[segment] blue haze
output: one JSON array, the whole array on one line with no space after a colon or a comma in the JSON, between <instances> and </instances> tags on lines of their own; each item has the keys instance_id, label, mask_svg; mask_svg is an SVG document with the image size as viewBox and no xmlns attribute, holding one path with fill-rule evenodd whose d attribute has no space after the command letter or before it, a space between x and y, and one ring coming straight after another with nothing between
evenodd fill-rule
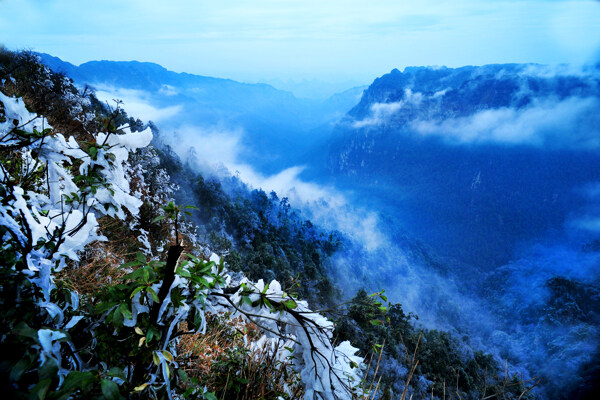
<instances>
[{"instance_id":1,"label":"blue haze","mask_svg":"<svg viewBox=\"0 0 600 400\"><path fill-rule=\"evenodd\" d=\"M302 99L264 84L242 84L235 81L170 72L153 63L90 62L77 67L43 55L43 60L73 77L79 84L90 83L106 98L122 96L129 103L142 112L142 119L152 119L182 158L193 156L208 168L222 168L267 190L288 190L305 213L324 227L347 231L355 242L338 256L333 274L349 293L363 286L373 291L384 287L408 311L417 313L423 326L447 329L503 359L508 359L513 370L545 379L538 394L545 398L560 398L571 390L593 385L598 373L600 322L600 65L579 67L514 64L456 68L410 68L395 70L375 80L368 88L355 88L323 100Z\"/></svg>"}]
</instances>

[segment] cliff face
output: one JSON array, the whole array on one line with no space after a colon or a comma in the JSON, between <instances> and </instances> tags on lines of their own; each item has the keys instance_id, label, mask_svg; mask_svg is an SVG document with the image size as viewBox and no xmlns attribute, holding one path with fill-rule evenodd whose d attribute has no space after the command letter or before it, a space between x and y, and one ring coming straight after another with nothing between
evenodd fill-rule
<instances>
[{"instance_id":1,"label":"cliff face","mask_svg":"<svg viewBox=\"0 0 600 400\"><path fill-rule=\"evenodd\" d=\"M599 171L600 159L597 150L600 143L600 71L596 68L573 70L516 64L457 68L408 68L403 72L396 70L375 80L365 92L360 102L335 129L329 144L329 171L337 177L363 188L387 212L396 216L401 209L410 225L408 229L441 245L447 253L452 249L463 249L451 254L473 263L497 265L507 260L516 242L530 239L553 229L561 229L569 214L586 205L587 200L577 193L577 188L600 179ZM484 252L478 244L483 239L491 245Z\"/></svg>"}]
</instances>

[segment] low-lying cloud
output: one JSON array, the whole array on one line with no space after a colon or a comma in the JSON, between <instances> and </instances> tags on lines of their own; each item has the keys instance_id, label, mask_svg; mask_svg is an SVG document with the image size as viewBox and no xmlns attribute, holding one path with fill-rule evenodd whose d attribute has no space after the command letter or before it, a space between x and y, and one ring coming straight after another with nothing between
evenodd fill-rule
<instances>
[{"instance_id":1,"label":"low-lying cloud","mask_svg":"<svg viewBox=\"0 0 600 400\"><path fill-rule=\"evenodd\" d=\"M353 128L362 128L372 126L381 125L389 121L391 117L404 107L407 105L415 106L422 102L424 96L420 93L414 93L409 89L404 90L404 98L398 102L384 103L375 103L370 106L370 116L362 120L352 122ZM438 98L444 92L439 92L433 95Z\"/></svg>"},{"instance_id":2,"label":"low-lying cloud","mask_svg":"<svg viewBox=\"0 0 600 400\"><path fill-rule=\"evenodd\" d=\"M165 107L158 107L152 104L151 94L146 91L111 87L99 85L95 93L97 97L100 101L106 102L112 107L116 106L114 100L118 99L123 101L123 107L130 116L146 121L152 120L157 123L168 120L176 116L183 111L183 105L176 105Z\"/></svg>"},{"instance_id":3,"label":"low-lying cloud","mask_svg":"<svg viewBox=\"0 0 600 400\"><path fill-rule=\"evenodd\" d=\"M301 176L305 166L294 166L271 175L262 174L242 159L246 150L242 142L245 132L242 128L230 128L223 126L216 126L204 128L187 125L179 128L172 132L161 135L162 140L174 149L179 156L199 171L210 174L233 174L252 187L261 189L268 193L274 191L281 197L287 197L292 205L300 210L312 221L327 229L342 231L358 242L368 251L373 251L389 243L379 229L379 218L376 213L354 207L344 194L330 186L326 186L304 180Z\"/></svg>"},{"instance_id":4,"label":"low-lying cloud","mask_svg":"<svg viewBox=\"0 0 600 400\"><path fill-rule=\"evenodd\" d=\"M597 98L591 97L582 98L576 97L571 97L563 100L555 100L549 99L533 102L530 106L520 109L507 107L480 111L472 115L464 117L425 121L421 120L411 122L410 127L419 134L425 136L433 135L442 137L447 141L460 144L471 143L477 144L486 143L492 143L512 145L518 145L522 144L535 146L589 148L596 148L600 146L600 118L597 112L600 108L600 102Z\"/></svg>"}]
</instances>

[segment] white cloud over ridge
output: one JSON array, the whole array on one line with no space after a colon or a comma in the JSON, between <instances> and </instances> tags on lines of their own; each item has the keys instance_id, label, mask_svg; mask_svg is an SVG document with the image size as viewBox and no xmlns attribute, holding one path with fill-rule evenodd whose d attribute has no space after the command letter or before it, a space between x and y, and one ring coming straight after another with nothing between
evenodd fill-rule
<instances>
[{"instance_id":1,"label":"white cloud over ridge","mask_svg":"<svg viewBox=\"0 0 600 400\"><path fill-rule=\"evenodd\" d=\"M252 187L263 190L268 193L274 190L280 197L287 197L294 208L300 209L307 218L326 229L341 231L359 243L368 251L374 251L389 244L387 238L380 230L380 222L377 213L354 206L345 195L334 188L307 181L300 176L305 166L292 166L272 175L264 175L242 160L245 150L242 140L245 134L244 129L222 126L202 127L186 125L176 129L171 133L161 134L161 138L183 159L193 164L199 171L210 174L233 174ZM195 160L189 160L190 154Z\"/></svg>"},{"instance_id":2,"label":"white cloud over ridge","mask_svg":"<svg viewBox=\"0 0 600 400\"><path fill-rule=\"evenodd\" d=\"M413 121L410 125L413 130L422 136L437 135L453 143L466 144L491 143L513 145L524 145L576 148L600 148L600 128L598 124L599 118L595 115L600 108L600 101L593 97L571 97L563 100L549 99L535 101L530 105L522 109L505 107L504 108L483 110L469 116L441 120L425 121L421 120Z\"/></svg>"},{"instance_id":3,"label":"white cloud over ridge","mask_svg":"<svg viewBox=\"0 0 600 400\"><path fill-rule=\"evenodd\" d=\"M97 89L95 93L97 97L100 101L106 102L112 107L116 106L113 100L117 99L123 101L122 106L129 115L142 120L146 122L150 120L157 123L170 119L180 113L183 109L183 105L175 105L161 108L153 105L149 93L141 90L118 88L102 85L96 85Z\"/></svg>"},{"instance_id":4,"label":"white cloud over ridge","mask_svg":"<svg viewBox=\"0 0 600 400\"><path fill-rule=\"evenodd\" d=\"M404 99L397 102L385 103L375 103L370 106L370 116L362 120L352 122L352 127L357 128L361 128L385 124L390 118L404 107L404 106L409 105L415 106L422 102L424 96L418 92L414 93L409 89L405 89L404 94ZM434 93L433 97L437 98L443 95L444 91Z\"/></svg>"},{"instance_id":5,"label":"white cloud over ridge","mask_svg":"<svg viewBox=\"0 0 600 400\"><path fill-rule=\"evenodd\" d=\"M527 145L539 147L590 149L600 148L600 99L596 97L580 97L574 96L563 99L552 97L537 99L524 108L508 107L481 110L470 115L450 118L412 119L408 116L405 121L400 113L403 109L417 106L426 98L420 93L414 93L407 89L403 100L390 103L375 103L370 106L370 115L361 120L351 122L351 126L356 129L380 126L397 123L399 131L405 128L421 136L438 136L452 144L484 144ZM443 90L431 96L430 100L437 100L443 96Z\"/></svg>"}]
</instances>

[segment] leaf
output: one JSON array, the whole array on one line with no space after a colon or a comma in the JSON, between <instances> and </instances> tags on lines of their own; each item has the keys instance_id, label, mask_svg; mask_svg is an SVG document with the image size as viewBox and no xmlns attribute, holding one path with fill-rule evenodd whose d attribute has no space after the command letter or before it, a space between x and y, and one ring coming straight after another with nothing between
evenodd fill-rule
<instances>
[{"instance_id":1,"label":"leaf","mask_svg":"<svg viewBox=\"0 0 600 400\"><path fill-rule=\"evenodd\" d=\"M198 210L200 209L194 206L188 205L186 206L180 207L183 209L189 209Z\"/></svg>"},{"instance_id":2,"label":"leaf","mask_svg":"<svg viewBox=\"0 0 600 400\"><path fill-rule=\"evenodd\" d=\"M152 357L153 355L153 361L156 366L158 366L160 363L160 359L157 353L158 352L153 352Z\"/></svg>"},{"instance_id":3,"label":"leaf","mask_svg":"<svg viewBox=\"0 0 600 400\"><path fill-rule=\"evenodd\" d=\"M213 392L208 392L204 393L205 400L219 400Z\"/></svg>"},{"instance_id":4,"label":"leaf","mask_svg":"<svg viewBox=\"0 0 600 400\"><path fill-rule=\"evenodd\" d=\"M142 330L142 329L137 326L134 329L135 332L140 335L144 336L144 334Z\"/></svg>"},{"instance_id":5,"label":"leaf","mask_svg":"<svg viewBox=\"0 0 600 400\"><path fill-rule=\"evenodd\" d=\"M41 381L33 387L30 391L30 399L32 394L36 396L32 398L36 398L40 400L44 400L45 398L49 388L52 381L53 380L49 378Z\"/></svg>"},{"instance_id":6,"label":"leaf","mask_svg":"<svg viewBox=\"0 0 600 400\"><path fill-rule=\"evenodd\" d=\"M109 310L118 304L120 303L116 302L100 302L96 307L96 313L101 314Z\"/></svg>"},{"instance_id":7,"label":"leaf","mask_svg":"<svg viewBox=\"0 0 600 400\"><path fill-rule=\"evenodd\" d=\"M131 319L133 318L131 310L128 308L127 304L123 303L122 303L120 307L120 311L126 319Z\"/></svg>"},{"instance_id":8,"label":"leaf","mask_svg":"<svg viewBox=\"0 0 600 400\"><path fill-rule=\"evenodd\" d=\"M116 309L113 312L112 319L113 323L116 327L120 327L123 325L124 319L124 318L120 310Z\"/></svg>"},{"instance_id":9,"label":"leaf","mask_svg":"<svg viewBox=\"0 0 600 400\"><path fill-rule=\"evenodd\" d=\"M170 362L173 362L173 357L171 353L165 350L163 350L162 353L166 360Z\"/></svg>"},{"instance_id":10,"label":"leaf","mask_svg":"<svg viewBox=\"0 0 600 400\"><path fill-rule=\"evenodd\" d=\"M119 378L125 381L127 378L124 372L121 368L117 367L112 367L107 373L108 375L112 377Z\"/></svg>"},{"instance_id":11,"label":"leaf","mask_svg":"<svg viewBox=\"0 0 600 400\"><path fill-rule=\"evenodd\" d=\"M142 391L149 385L148 383L144 383L144 384L138 386L134 388L134 391Z\"/></svg>"},{"instance_id":12,"label":"leaf","mask_svg":"<svg viewBox=\"0 0 600 400\"><path fill-rule=\"evenodd\" d=\"M252 302L250 298L248 297L250 296L242 296L242 301L251 306L252 306Z\"/></svg>"},{"instance_id":13,"label":"leaf","mask_svg":"<svg viewBox=\"0 0 600 400\"><path fill-rule=\"evenodd\" d=\"M266 297L265 297L262 299L266 307L267 307L271 310L273 310L273 307L270 302L268 298Z\"/></svg>"},{"instance_id":14,"label":"leaf","mask_svg":"<svg viewBox=\"0 0 600 400\"><path fill-rule=\"evenodd\" d=\"M287 308L292 310L296 308L297 308L297 303L293 300L288 300L281 303Z\"/></svg>"},{"instance_id":15,"label":"leaf","mask_svg":"<svg viewBox=\"0 0 600 400\"><path fill-rule=\"evenodd\" d=\"M160 216L159 216L155 218L151 221L151 223L155 223L165 219L168 217L166 215L162 215Z\"/></svg>"},{"instance_id":16,"label":"leaf","mask_svg":"<svg viewBox=\"0 0 600 400\"><path fill-rule=\"evenodd\" d=\"M144 264L136 260L135 261L131 261L123 264L119 267L119 269L123 269L136 266L142 265Z\"/></svg>"},{"instance_id":17,"label":"leaf","mask_svg":"<svg viewBox=\"0 0 600 400\"><path fill-rule=\"evenodd\" d=\"M28 370L30 365L30 360L26 358L21 358L12 368L10 374L10 379L14 381L19 381L24 372Z\"/></svg>"},{"instance_id":18,"label":"leaf","mask_svg":"<svg viewBox=\"0 0 600 400\"><path fill-rule=\"evenodd\" d=\"M88 149L90 156L93 160L96 160L97 156L98 150L97 148L92 146Z\"/></svg>"},{"instance_id":19,"label":"leaf","mask_svg":"<svg viewBox=\"0 0 600 400\"><path fill-rule=\"evenodd\" d=\"M157 295L153 288L148 288L148 292L151 296L154 302L159 303L160 301L160 300Z\"/></svg>"},{"instance_id":20,"label":"leaf","mask_svg":"<svg viewBox=\"0 0 600 400\"><path fill-rule=\"evenodd\" d=\"M120 395L118 386L114 381L105 379L101 381L101 387L103 396L108 400L118 400L120 399Z\"/></svg>"},{"instance_id":21,"label":"leaf","mask_svg":"<svg viewBox=\"0 0 600 400\"><path fill-rule=\"evenodd\" d=\"M141 347L144 343L146 339L147 338L144 337L140 338L140 339L138 343L138 347Z\"/></svg>"},{"instance_id":22,"label":"leaf","mask_svg":"<svg viewBox=\"0 0 600 400\"><path fill-rule=\"evenodd\" d=\"M143 286L138 286L137 288L133 290L130 296L130 300L132 298L143 289Z\"/></svg>"},{"instance_id":23,"label":"leaf","mask_svg":"<svg viewBox=\"0 0 600 400\"><path fill-rule=\"evenodd\" d=\"M180 267L177 268L176 273L182 277L191 278L191 276L190 272L186 269L185 269L180 266Z\"/></svg>"},{"instance_id":24,"label":"leaf","mask_svg":"<svg viewBox=\"0 0 600 400\"><path fill-rule=\"evenodd\" d=\"M154 337L154 329L151 327L146 335L146 343L149 343Z\"/></svg>"},{"instance_id":25,"label":"leaf","mask_svg":"<svg viewBox=\"0 0 600 400\"><path fill-rule=\"evenodd\" d=\"M377 326L381 325L383 322L379 320L371 320L369 321L372 325Z\"/></svg>"},{"instance_id":26,"label":"leaf","mask_svg":"<svg viewBox=\"0 0 600 400\"><path fill-rule=\"evenodd\" d=\"M93 384L96 378L93 373L88 371L84 372L78 371L70 371L66 377L60 391L58 393L59 395L58 400L64 400L72 398L72 394L76 391L80 389L85 390ZM113 370L118 368L114 367Z\"/></svg>"},{"instance_id":27,"label":"leaf","mask_svg":"<svg viewBox=\"0 0 600 400\"><path fill-rule=\"evenodd\" d=\"M16 325L15 329L15 333L19 334L18 335L27 337L33 339L37 339L37 331L28 326L26 323L21 321Z\"/></svg>"},{"instance_id":28,"label":"leaf","mask_svg":"<svg viewBox=\"0 0 600 400\"><path fill-rule=\"evenodd\" d=\"M141 252L137 252L136 255L136 260L142 263L142 264L146 264L147 262L145 255Z\"/></svg>"},{"instance_id":29,"label":"leaf","mask_svg":"<svg viewBox=\"0 0 600 400\"><path fill-rule=\"evenodd\" d=\"M55 360L49 357L44 363L38 370L38 375L40 380L51 379L57 376L59 368Z\"/></svg>"}]
</instances>

